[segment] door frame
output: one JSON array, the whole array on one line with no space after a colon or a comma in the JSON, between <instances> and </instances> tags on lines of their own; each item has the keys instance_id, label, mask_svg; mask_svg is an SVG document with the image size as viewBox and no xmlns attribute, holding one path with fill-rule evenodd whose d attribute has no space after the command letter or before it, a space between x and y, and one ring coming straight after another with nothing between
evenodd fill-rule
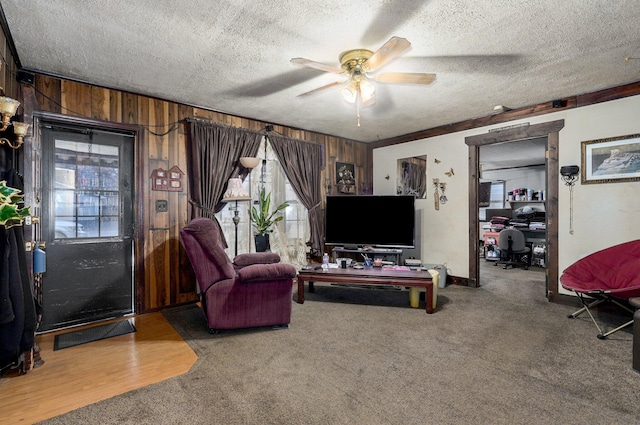
<instances>
[{"instance_id":1,"label":"door frame","mask_svg":"<svg viewBox=\"0 0 640 425\"><path fill-rule=\"evenodd\" d=\"M559 276L558 267L558 214L559 170L558 154L559 142L559 132L564 126L564 119L533 125L527 125L465 137L465 142L469 147L469 286L478 287L480 283L479 276L480 269L479 258L479 204L478 191L480 179L479 147L496 143L515 142L534 138L547 137L547 166L546 180L547 193L546 202L547 240L547 267L546 271L547 289L547 297L550 302L558 302L558 280Z\"/></svg>"},{"instance_id":2,"label":"door frame","mask_svg":"<svg viewBox=\"0 0 640 425\"><path fill-rule=\"evenodd\" d=\"M33 111L33 141L32 146L39 151L38 157L42 158L42 142L41 125L46 124L68 125L85 127L109 131L126 131L134 134L133 159L134 192L133 211L133 221L134 230L132 234L134 257L133 265L134 281L134 314L139 314L145 312L145 284L144 279L145 273L143 249L145 242L144 230L145 226L144 219L144 196L135 196L135 194L143 194L144 187L143 168L136 165L144 163L143 149L145 133L140 125L126 124L91 119L41 111ZM41 210L40 200L42 195L40 182L35 175L34 184L28 189L33 192L31 197L38 205L38 210ZM32 174L29 168L33 167L33 163L25 163L26 175ZM36 169L42 169L39 165ZM27 189L25 185L25 196Z\"/></svg>"}]
</instances>

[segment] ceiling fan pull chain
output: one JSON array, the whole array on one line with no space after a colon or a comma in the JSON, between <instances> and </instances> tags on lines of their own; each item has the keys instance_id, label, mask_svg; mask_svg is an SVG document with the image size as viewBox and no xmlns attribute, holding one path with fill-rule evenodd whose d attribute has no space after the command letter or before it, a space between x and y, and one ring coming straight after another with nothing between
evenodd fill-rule
<instances>
[{"instance_id":1,"label":"ceiling fan pull chain","mask_svg":"<svg viewBox=\"0 0 640 425\"><path fill-rule=\"evenodd\" d=\"M357 83L356 92L356 111L357 125L358 129L360 126L360 102L361 94L360 85L361 84Z\"/></svg>"}]
</instances>

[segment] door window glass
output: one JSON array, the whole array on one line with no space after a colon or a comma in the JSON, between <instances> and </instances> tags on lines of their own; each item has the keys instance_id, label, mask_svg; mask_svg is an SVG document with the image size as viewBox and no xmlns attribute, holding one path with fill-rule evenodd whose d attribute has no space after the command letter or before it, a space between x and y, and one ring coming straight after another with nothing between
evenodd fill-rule
<instances>
[{"instance_id":1,"label":"door window glass","mask_svg":"<svg viewBox=\"0 0 640 425\"><path fill-rule=\"evenodd\" d=\"M120 196L118 188L119 176L119 150L117 146L103 145L92 143L55 140L55 178L53 194L55 201L54 218L56 239L79 238L113 237L120 235Z\"/></svg>"}]
</instances>

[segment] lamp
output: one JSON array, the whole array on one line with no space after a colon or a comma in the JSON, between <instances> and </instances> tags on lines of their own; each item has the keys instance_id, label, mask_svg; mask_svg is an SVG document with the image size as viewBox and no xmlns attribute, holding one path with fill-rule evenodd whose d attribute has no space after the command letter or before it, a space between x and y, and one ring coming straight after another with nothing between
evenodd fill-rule
<instances>
[{"instance_id":1,"label":"lamp","mask_svg":"<svg viewBox=\"0 0 640 425\"><path fill-rule=\"evenodd\" d=\"M256 166L260 164L260 158L256 157L240 157L239 161L242 166L248 169L252 169L256 167Z\"/></svg>"},{"instance_id":2,"label":"lamp","mask_svg":"<svg viewBox=\"0 0 640 425\"><path fill-rule=\"evenodd\" d=\"M1 126L0 131L6 130L10 124L10 120L15 114L20 104L17 100L4 96L0 96L0 112L2 116L2 128Z\"/></svg>"},{"instance_id":3,"label":"lamp","mask_svg":"<svg viewBox=\"0 0 640 425\"><path fill-rule=\"evenodd\" d=\"M340 60L342 69L351 76L348 82L341 91L343 97L347 102L356 104L356 111L357 127L360 127L360 104L365 104L374 100L375 87L371 82L367 80L366 75L367 70L364 64L374 53L365 49L357 49L345 52L341 55Z\"/></svg>"},{"instance_id":4,"label":"lamp","mask_svg":"<svg viewBox=\"0 0 640 425\"><path fill-rule=\"evenodd\" d=\"M4 89L0 87L0 113L2 116L2 126L0 127L0 131L5 131L10 124L10 120L15 114L20 104L20 102L14 99L5 96ZM0 67L1 69L1 62Z\"/></svg>"},{"instance_id":5,"label":"lamp","mask_svg":"<svg viewBox=\"0 0 640 425\"><path fill-rule=\"evenodd\" d=\"M573 224L573 187L577 179L579 171L579 166L575 165L568 166L562 166L560 169L560 174L562 179L569 188L570 192L570 222L569 233L574 235Z\"/></svg>"},{"instance_id":6,"label":"lamp","mask_svg":"<svg viewBox=\"0 0 640 425\"><path fill-rule=\"evenodd\" d=\"M228 182L226 191L223 196L222 202L228 202L235 201L235 209L233 219L232 218L235 228L235 255L238 256L238 225L240 221L238 206L238 201L247 201L251 200L251 195L243 188L242 178L231 178ZM255 157L240 157L239 161L242 166L250 170L256 167L260 163L260 159Z\"/></svg>"},{"instance_id":7,"label":"lamp","mask_svg":"<svg viewBox=\"0 0 640 425\"><path fill-rule=\"evenodd\" d=\"M238 256L238 226L240 219L238 209L238 201L247 201L251 200L251 196L243 187L241 178L231 178L228 182L227 189L223 196L222 202L228 202L235 201L235 209L233 219L232 218L235 228L235 256Z\"/></svg>"},{"instance_id":8,"label":"lamp","mask_svg":"<svg viewBox=\"0 0 640 425\"><path fill-rule=\"evenodd\" d=\"M577 176L579 172L579 166L575 165L569 166L561 166L560 171L561 177L567 186L573 186L577 180Z\"/></svg>"},{"instance_id":9,"label":"lamp","mask_svg":"<svg viewBox=\"0 0 640 425\"><path fill-rule=\"evenodd\" d=\"M5 143L14 149L18 149L22 146L24 137L29 129L30 125L22 122L13 122L14 132L16 139L15 143L12 143L10 139L4 138L0 138L0 145Z\"/></svg>"},{"instance_id":10,"label":"lamp","mask_svg":"<svg viewBox=\"0 0 640 425\"><path fill-rule=\"evenodd\" d=\"M353 79L349 84L342 89L342 93L343 97L347 102L351 103L355 103L357 99L363 103L366 103L373 99L375 94L375 86L364 78L362 75L360 79Z\"/></svg>"},{"instance_id":11,"label":"lamp","mask_svg":"<svg viewBox=\"0 0 640 425\"><path fill-rule=\"evenodd\" d=\"M4 131L9 127L11 118L15 115L20 103L20 102L12 98L5 96L4 88L0 87L0 113L2 117L1 123L0 132ZM25 136L29 126L25 123L14 123L14 132L17 138L15 144L6 138L0 138L0 145L5 143L14 149L18 149L22 145L24 136Z\"/></svg>"}]
</instances>

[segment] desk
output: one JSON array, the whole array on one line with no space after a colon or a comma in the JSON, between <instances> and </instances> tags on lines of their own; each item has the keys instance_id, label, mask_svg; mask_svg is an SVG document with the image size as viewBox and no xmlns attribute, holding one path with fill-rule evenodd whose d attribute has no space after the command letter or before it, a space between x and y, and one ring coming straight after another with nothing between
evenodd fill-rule
<instances>
[{"instance_id":1,"label":"desk","mask_svg":"<svg viewBox=\"0 0 640 425\"><path fill-rule=\"evenodd\" d=\"M427 314L433 313L433 303L428 301L433 299L433 283L431 275L428 271L398 270L386 270L382 268L367 268L363 269L345 268L329 268L331 269L307 270L300 270L298 276L298 296L297 300L299 304L304 304L304 283L308 281L309 292L314 292L313 282L328 282L346 284L362 284L385 285L393 285L413 287L424 287L426 291L425 301Z\"/></svg>"},{"instance_id":2,"label":"desk","mask_svg":"<svg viewBox=\"0 0 640 425\"><path fill-rule=\"evenodd\" d=\"M546 230L519 229L524 235L527 243L546 243Z\"/></svg>"},{"instance_id":3,"label":"desk","mask_svg":"<svg viewBox=\"0 0 640 425\"><path fill-rule=\"evenodd\" d=\"M528 260L529 265L534 265L546 267L546 230L534 230L527 228L521 228L517 227L517 229L521 231L525 237L525 241L527 245L531 250L531 254ZM494 256L490 256L488 253L489 250L498 250L499 232L485 232L484 236L483 257L488 261L498 261L501 257L500 255Z\"/></svg>"}]
</instances>

